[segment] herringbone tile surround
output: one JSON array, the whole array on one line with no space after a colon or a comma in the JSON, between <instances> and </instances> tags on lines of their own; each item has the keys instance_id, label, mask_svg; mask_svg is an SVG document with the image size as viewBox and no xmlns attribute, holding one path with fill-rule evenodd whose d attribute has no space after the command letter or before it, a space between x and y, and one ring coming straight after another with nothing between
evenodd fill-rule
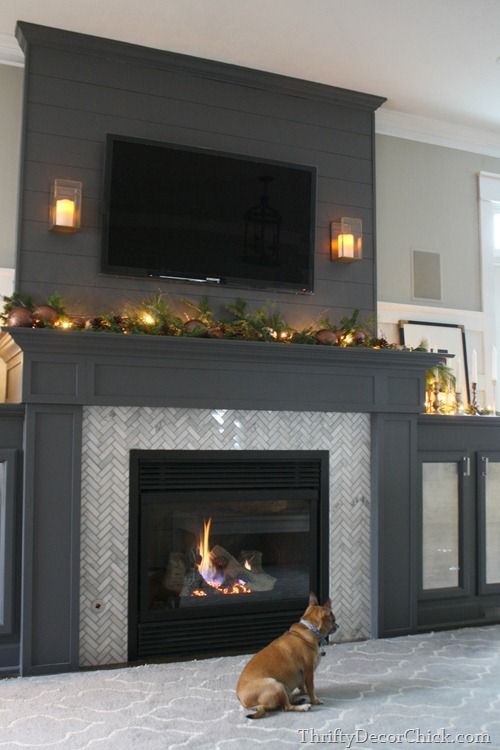
<instances>
[{"instance_id":1,"label":"herringbone tile surround","mask_svg":"<svg viewBox=\"0 0 500 750\"><path fill-rule=\"evenodd\" d=\"M366 638L370 633L370 428L369 415L304 412L249 411L135 407L92 407L84 407L82 467L81 592L80 634L80 657L82 665L110 664L127 661L128 541L129 455L130 449L239 450L330 450L330 590L337 618L342 625L342 640Z\"/></svg>"}]
</instances>

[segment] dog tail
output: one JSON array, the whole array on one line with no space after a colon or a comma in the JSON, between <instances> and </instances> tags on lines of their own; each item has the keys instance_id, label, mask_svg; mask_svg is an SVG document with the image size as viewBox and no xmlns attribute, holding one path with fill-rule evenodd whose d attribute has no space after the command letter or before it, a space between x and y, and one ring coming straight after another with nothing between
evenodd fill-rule
<instances>
[{"instance_id":1,"label":"dog tail","mask_svg":"<svg viewBox=\"0 0 500 750\"><path fill-rule=\"evenodd\" d=\"M262 705L258 705L254 708L256 709L254 713L252 714L247 714L246 717L250 719L258 719L262 718L267 715L267 713L266 708Z\"/></svg>"}]
</instances>

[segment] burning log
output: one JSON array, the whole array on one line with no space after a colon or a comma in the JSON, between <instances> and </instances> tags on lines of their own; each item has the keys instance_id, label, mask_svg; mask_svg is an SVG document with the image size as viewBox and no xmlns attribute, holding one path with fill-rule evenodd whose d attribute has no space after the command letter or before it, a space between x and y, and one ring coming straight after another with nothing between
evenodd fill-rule
<instances>
[{"instance_id":1,"label":"burning log","mask_svg":"<svg viewBox=\"0 0 500 750\"><path fill-rule=\"evenodd\" d=\"M233 555L220 545L214 545L211 549L209 540L212 518L203 523L203 530L200 534L200 540L198 550L200 561L196 563L200 575L208 586L213 588L216 592L227 594L251 593L253 591L271 591L274 587L276 579L262 571L254 571L237 560Z\"/></svg>"},{"instance_id":2,"label":"burning log","mask_svg":"<svg viewBox=\"0 0 500 750\"><path fill-rule=\"evenodd\" d=\"M242 550L240 553L239 560L241 564L243 564L246 569L252 571L256 573L263 573L262 560L262 552L257 550Z\"/></svg>"},{"instance_id":3,"label":"burning log","mask_svg":"<svg viewBox=\"0 0 500 750\"><path fill-rule=\"evenodd\" d=\"M244 581L253 591L269 591L273 589L277 579L261 571L254 571L253 568L249 570L224 548L219 545L215 545L210 552L210 557L215 566L218 567L214 560L222 561L226 561L226 565L222 569L226 578Z\"/></svg>"}]
</instances>

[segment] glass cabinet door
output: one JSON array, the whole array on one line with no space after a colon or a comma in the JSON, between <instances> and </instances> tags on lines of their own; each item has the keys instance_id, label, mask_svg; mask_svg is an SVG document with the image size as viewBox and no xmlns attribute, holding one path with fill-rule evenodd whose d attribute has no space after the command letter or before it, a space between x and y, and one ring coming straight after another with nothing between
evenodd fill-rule
<instances>
[{"instance_id":1,"label":"glass cabinet door","mask_svg":"<svg viewBox=\"0 0 500 750\"><path fill-rule=\"evenodd\" d=\"M480 593L500 593L500 453L480 453L477 457L479 476L478 486L479 490L479 585Z\"/></svg>"},{"instance_id":2,"label":"glass cabinet door","mask_svg":"<svg viewBox=\"0 0 500 750\"><path fill-rule=\"evenodd\" d=\"M427 456L423 453L421 463L421 506L420 523L421 533L420 556L420 586L421 598L433 598L448 595L463 595L469 587L468 558L464 535L464 514L468 513L464 493L464 481L470 477L470 459L461 455L442 452Z\"/></svg>"}]
</instances>

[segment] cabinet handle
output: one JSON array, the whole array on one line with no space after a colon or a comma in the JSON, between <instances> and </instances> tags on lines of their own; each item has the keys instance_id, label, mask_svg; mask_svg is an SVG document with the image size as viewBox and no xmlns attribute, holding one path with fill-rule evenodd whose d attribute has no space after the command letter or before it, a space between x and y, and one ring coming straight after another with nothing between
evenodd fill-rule
<instances>
[{"instance_id":1,"label":"cabinet handle","mask_svg":"<svg viewBox=\"0 0 500 750\"><path fill-rule=\"evenodd\" d=\"M482 460L483 467L482 472L482 476L487 477L488 473L488 469L489 461L488 457L484 457L483 455Z\"/></svg>"},{"instance_id":2,"label":"cabinet handle","mask_svg":"<svg viewBox=\"0 0 500 750\"><path fill-rule=\"evenodd\" d=\"M463 476L466 477L470 477L470 457L468 456L464 456L462 460L463 460Z\"/></svg>"}]
</instances>

